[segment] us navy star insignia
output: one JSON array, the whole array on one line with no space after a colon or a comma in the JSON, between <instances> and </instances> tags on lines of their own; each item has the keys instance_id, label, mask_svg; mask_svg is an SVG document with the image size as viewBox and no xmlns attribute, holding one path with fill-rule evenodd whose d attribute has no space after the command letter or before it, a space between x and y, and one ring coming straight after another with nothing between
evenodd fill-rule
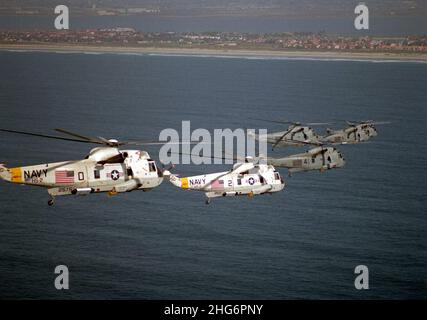
<instances>
[{"instance_id":1,"label":"us navy star insignia","mask_svg":"<svg viewBox=\"0 0 427 320\"><path fill-rule=\"evenodd\" d=\"M119 172L117 170L113 170L111 173L111 176L112 180L118 180L120 176Z\"/></svg>"}]
</instances>

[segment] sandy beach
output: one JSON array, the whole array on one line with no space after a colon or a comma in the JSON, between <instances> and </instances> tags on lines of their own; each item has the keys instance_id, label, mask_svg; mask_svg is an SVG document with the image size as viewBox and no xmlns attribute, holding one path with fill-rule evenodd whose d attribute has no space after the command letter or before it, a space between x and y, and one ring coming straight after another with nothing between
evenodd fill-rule
<instances>
[{"instance_id":1,"label":"sandy beach","mask_svg":"<svg viewBox=\"0 0 427 320\"><path fill-rule=\"evenodd\" d=\"M409 61L420 61L427 62L427 54L417 53L394 53L374 52L370 53L366 52L347 52L325 51L289 51L255 50L225 49L179 48L134 47L100 46L83 45L51 44L0 44L0 50L7 51L15 50L30 51L55 52L110 53L146 54L179 55L201 55L208 56L253 57L288 58L326 59L359 60L386 60Z\"/></svg>"}]
</instances>

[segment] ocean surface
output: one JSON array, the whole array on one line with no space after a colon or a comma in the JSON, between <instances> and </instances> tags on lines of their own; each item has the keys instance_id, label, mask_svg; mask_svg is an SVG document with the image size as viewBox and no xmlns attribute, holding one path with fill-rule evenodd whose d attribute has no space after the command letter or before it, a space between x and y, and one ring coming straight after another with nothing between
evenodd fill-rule
<instances>
[{"instance_id":1,"label":"ocean surface","mask_svg":"<svg viewBox=\"0 0 427 320\"><path fill-rule=\"evenodd\" d=\"M348 16L290 18L278 16L209 16L205 17L189 16L117 16L73 16L71 7L70 18L70 29L82 29L127 27L146 32L207 32L211 31L228 32L266 33L285 32L317 32L324 31L331 34L346 34L358 36L372 35L393 36L422 35L427 34L426 16L379 16L375 11L370 14L370 29L357 31L354 27L355 16L350 8ZM54 30L54 21L56 16L52 11L52 16L0 16L0 29L47 30Z\"/></svg>"},{"instance_id":2,"label":"ocean surface","mask_svg":"<svg viewBox=\"0 0 427 320\"><path fill-rule=\"evenodd\" d=\"M0 182L0 298L95 299L167 299L367 299L419 299L427 296L426 185L427 63L339 61L167 56L146 55L19 52L0 52L0 127L51 134L54 128L61 127L87 135L110 138L154 140L165 127L180 130L182 120L191 120L192 128L267 128L271 131L284 129L279 125L268 125L248 118L285 119L297 121L331 121L336 119L392 121L378 128L379 135L368 143L339 147L348 162L344 168L327 172L298 173L287 179L285 169L280 170L288 185L283 192L269 196L216 199L207 207L202 193L183 191L165 182L151 192L133 192L112 197L102 194L76 198L71 196L58 198L54 207L47 207L48 194L45 190ZM0 133L0 160L10 167L81 158L88 153L90 145ZM54 286L54 267L61 264L68 266L70 273L70 290L57 291ZM176 165L175 172L184 175L229 169L227 165ZM354 288L354 270L359 264L369 267L370 289L359 291ZM297 153L306 148L276 149L274 155ZM146 147L154 159L158 157L158 148Z\"/></svg>"}]
</instances>

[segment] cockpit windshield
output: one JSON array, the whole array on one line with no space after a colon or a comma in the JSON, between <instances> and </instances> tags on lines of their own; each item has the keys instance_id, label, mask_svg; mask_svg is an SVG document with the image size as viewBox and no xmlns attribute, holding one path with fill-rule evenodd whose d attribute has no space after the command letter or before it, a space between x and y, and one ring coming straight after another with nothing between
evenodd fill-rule
<instances>
[{"instance_id":1,"label":"cockpit windshield","mask_svg":"<svg viewBox=\"0 0 427 320\"><path fill-rule=\"evenodd\" d=\"M157 171L156 166L154 161L150 161L149 164L149 171L151 172L155 172Z\"/></svg>"}]
</instances>

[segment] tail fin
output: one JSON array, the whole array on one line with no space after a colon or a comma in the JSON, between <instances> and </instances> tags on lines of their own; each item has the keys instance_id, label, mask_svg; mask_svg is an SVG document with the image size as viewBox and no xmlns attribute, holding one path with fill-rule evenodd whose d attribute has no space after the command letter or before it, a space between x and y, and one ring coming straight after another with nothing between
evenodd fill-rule
<instances>
[{"instance_id":1,"label":"tail fin","mask_svg":"<svg viewBox=\"0 0 427 320\"><path fill-rule=\"evenodd\" d=\"M10 171L4 164L0 164L0 178L7 181L11 181L12 180L12 176Z\"/></svg>"},{"instance_id":2,"label":"tail fin","mask_svg":"<svg viewBox=\"0 0 427 320\"><path fill-rule=\"evenodd\" d=\"M14 183L22 184L24 183L23 178L23 171L21 167L7 168L4 164L0 164L0 178L6 181Z\"/></svg>"},{"instance_id":3,"label":"tail fin","mask_svg":"<svg viewBox=\"0 0 427 320\"><path fill-rule=\"evenodd\" d=\"M188 187L188 178L180 178L177 176L173 174L170 174L169 179L170 182L177 187L187 189Z\"/></svg>"},{"instance_id":4,"label":"tail fin","mask_svg":"<svg viewBox=\"0 0 427 320\"><path fill-rule=\"evenodd\" d=\"M188 187L188 178L180 178L176 175L171 173L169 170L175 167L173 165L167 169L166 168L163 172L163 176L168 179L170 183L177 187L187 189Z\"/></svg>"}]
</instances>

